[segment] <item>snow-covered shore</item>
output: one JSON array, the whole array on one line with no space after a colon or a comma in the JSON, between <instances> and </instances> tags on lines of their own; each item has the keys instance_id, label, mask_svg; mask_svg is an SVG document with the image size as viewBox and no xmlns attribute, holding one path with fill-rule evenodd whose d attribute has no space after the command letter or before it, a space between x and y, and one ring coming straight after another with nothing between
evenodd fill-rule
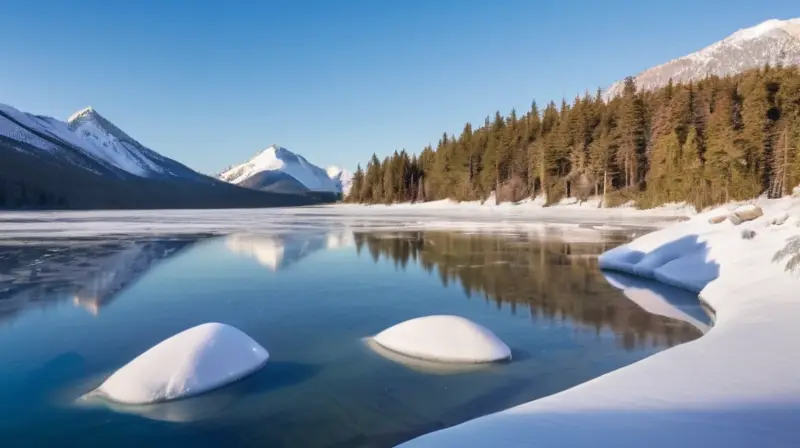
<instances>
[{"instance_id":1,"label":"snow-covered shore","mask_svg":"<svg viewBox=\"0 0 800 448\"><path fill-rule=\"evenodd\" d=\"M663 352L560 393L417 438L403 445L409 447L565 446L654 447L779 447L800 446L800 303L797 293L800 279L783 268L792 255L773 262L774 255L786 247L788 239L799 235L800 200L791 198L760 202L765 216L736 226L728 221L712 225L708 219L731 211L733 206L702 213L687 222L678 223L603 254L600 260L603 267L654 279L694 291L716 312L715 326L702 338ZM756 232L752 239L743 238L743 229Z\"/></svg>"}]
</instances>

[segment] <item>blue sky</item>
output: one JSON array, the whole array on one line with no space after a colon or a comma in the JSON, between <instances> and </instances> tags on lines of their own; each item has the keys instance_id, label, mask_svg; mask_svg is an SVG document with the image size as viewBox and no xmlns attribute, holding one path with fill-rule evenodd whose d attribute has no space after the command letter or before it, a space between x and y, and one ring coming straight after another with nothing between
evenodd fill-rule
<instances>
[{"instance_id":1,"label":"blue sky","mask_svg":"<svg viewBox=\"0 0 800 448\"><path fill-rule=\"evenodd\" d=\"M380 157L402 147L415 152L447 132L458 132L467 120L477 124L494 111L527 110L533 98L541 104L607 85L624 76L701 48L738 30L771 18L800 17L797 0L676 0L665 2L608 0L598 1L470 0L336 1L310 0L243 2L146 0L136 2L44 0L0 2L0 102L31 112L63 118L88 104L150 148L208 174L242 161L275 142L302 154L320 166L338 164L352 169L375 151Z\"/></svg>"}]
</instances>

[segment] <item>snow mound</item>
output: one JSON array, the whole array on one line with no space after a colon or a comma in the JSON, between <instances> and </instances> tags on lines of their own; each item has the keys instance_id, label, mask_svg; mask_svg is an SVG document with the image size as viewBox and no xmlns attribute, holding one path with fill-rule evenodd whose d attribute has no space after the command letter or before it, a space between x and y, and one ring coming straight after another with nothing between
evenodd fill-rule
<instances>
[{"instance_id":1,"label":"snow mound","mask_svg":"<svg viewBox=\"0 0 800 448\"><path fill-rule=\"evenodd\" d=\"M480 325L462 317L444 315L417 318L400 323L376 335L373 340L384 348L408 356L433 361L455 363L483 363L511 359L510 349L489 330Z\"/></svg>"},{"instance_id":2,"label":"snow mound","mask_svg":"<svg viewBox=\"0 0 800 448\"><path fill-rule=\"evenodd\" d=\"M186 330L163 341L145 352L114 373L97 389L98 393L113 401L126 404L146 404L192 396L229 384L258 370L265 364L269 356L268 351L238 329L221 323L207 323Z\"/></svg>"},{"instance_id":3,"label":"snow mound","mask_svg":"<svg viewBox=\"0 0 800 448\"><path fill-rule=\"evenodd\" d=\"M800 267L800 229L795 225L772 225L772 221L787 214L795 218L800 212L800 198L785 198L778 200L757 200L765 215L736 227L729 222L710 224L707 218L735 210L737 204L699 214L694 218L641 237L600 256L601 267L650 278L694 292L715 311L714 328L699 339L662 352L562 392L417 438L402 445L410 447L479 447L488 446L525 447L535 441L542 446L592 447L596 446L665 448L723 446L794 447L800 439L800 358L795 355L800 351L800 300L796 297L800 279L792 273ZM638 285L615 281L633 299L650 311L690 321L689 309L678 303L665 303L659 295L641 296ZM756 240L741 239L741 228L759 229Z\"/></svg>"},{"instance_id":4,"label":"snow mound","mask_svg":"<svg viewBox=\"0 0 800 448\"><path fill-rule=\"evenodd\" d=\"M311 191L340 193L340 190L334 180L330 178L325 170L311 163L303 157L285 148L276 145L272 145L244 163L233 167L220 174L219 178L224 181L235 184L240 184L249 178L266 171L280 171L294 178Z\"/></svg>"}]
</instances>

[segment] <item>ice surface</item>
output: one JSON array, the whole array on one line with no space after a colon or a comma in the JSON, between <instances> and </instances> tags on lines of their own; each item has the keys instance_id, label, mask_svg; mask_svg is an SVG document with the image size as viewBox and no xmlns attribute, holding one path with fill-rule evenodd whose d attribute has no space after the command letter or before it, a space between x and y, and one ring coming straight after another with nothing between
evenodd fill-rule
<instances>
[{"instance_id":1,"label":"ice surface","mask_svg":"<svg viewBox=\"0 0 800 448\"><path fill-rule=\"evenodd\" d=\"M444 203L436 205L423 204L417 205L378 206L338 205L294 208L211 210L91 211L59 212L0 212L0 244L21 244L30 239L59 239L93 237L119 237L207 233L225 235L240 232L262 233L301 229L402 230L428 230L435 229L486 232L504 232L525 233L535 236L568 238L572 241L602 241L612 225L617 231L635 232L642 228L650 229L663 227L679 216L686 216L685 210L679 207L643 211L632 209L603 209L568 205L542 208L533 204L491 206L485 205ZM609 226L596 229L592 226Z\"/></svg>"},{"instance_id":2,"label":"ice surface","mask_svg":"<svg viewBox=\"0 0 800 448\"><path fill-rule=\"evenodd\" d=\"M392 351L411 357L440 362L457 363L485 363L509 359L511 355L510 349L489 330L478 324L459 316L440 315L422 317L406 321L386 329L373 338L374 342Z\"/></svg>"},{"instance_id":3,"label":"ice surface","mask_svg":"<svg viewBox=\"0 0 800 448\"><path fill-rule=\"evenodd\" d=\"M99 394L113 401L126 404L146 404L192 396L223 386L249 375L262 367L269 357L267 350L238 329L221 323L207 323L186 330L165 340L143 353L110 376L97 390Z\"/></svg>"},{"instance_id":4,"label":"ice surface","mask_svg":"<svg viewBox=\"0 0 800 448\"><path fill-rule=\"evenodd\" d=\"M800 235L796 218L800 212L800 200L793 198L757 201L766 213L762 217L736 227L729 223L708 224L708 217L720 214L720 209L698 214L694 219L651 233L601 256L600 262L603 267L651 278L694 291L716 312L715 327L700 339L673 348L560 393L417 438L403 445L410 447L526 447L534 442L542 446L684 447L784 447L800 445L800 357L795 355L800 351L800 301L797 296L800 278L783 269L788 258L800 258L800 252L789 251L786 258L773 263L774 255L786 246L788 239ZM753 241L740 238L741 228L759 229ZM771 225L774 218L788 212L793 218L782 225ZM733 204L725 208L728 213L738 205ZM665 315L675 311L663 308ZM642 305L653 309L653 302Z\"/></svg>"}]
</instances>

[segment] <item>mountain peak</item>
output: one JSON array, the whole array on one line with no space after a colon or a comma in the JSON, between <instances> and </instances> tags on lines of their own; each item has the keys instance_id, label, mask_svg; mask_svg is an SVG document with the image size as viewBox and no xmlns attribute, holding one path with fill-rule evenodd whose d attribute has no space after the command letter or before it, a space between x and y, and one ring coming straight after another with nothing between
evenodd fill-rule
<instances>
[{"instance_id":1,"label":"mountain peak","mask_svg":"<svg viewBox=\"0 0 800 448\"><path fill-rule=\"evenodd\" d=\"M67 119L67 123L70 123L79 119L83 117L95 115L99 115L91 105L74 113Z\"/></svg>"},{"instance_id":2,"label":"mountain peak","mask_svg":"<svg viewBox=\"0 0 800 448\"><path fill-rule=\"evenodd\" d=\"M269 165L273 165L275 160L289 159L296 160L299 156L293 152L277 144L273 144L258 152L246 162L249 163L254 163L265 162Z\"/></svg>"},{"instance_id":3,"label":"mountain peak","mask_svg":"<svg viewBox=\"0 0 800 448\"><path fill-rule=\"evenodd\" d=\"M145 147L96 111L92 106L89 106L73 114L68 118L67 123L70 129L74 131L86 126L98 128L118 140L129 144L141 149Z\"/></svg>"},{"instance_id":4,"label":"mountain peak","mask_svg":"<svg viewBox=\"0 0 800 448\"><path fill-rule=\"evenodd\" d=\"M763 22L753 27L742 29L738 31L724 40L730 42L744 41L752 39L756 39L770 34L775 31L782 31L793 37L800 38L800 18L786 20L772 19Z\"/></svg>"}]
</instances>

